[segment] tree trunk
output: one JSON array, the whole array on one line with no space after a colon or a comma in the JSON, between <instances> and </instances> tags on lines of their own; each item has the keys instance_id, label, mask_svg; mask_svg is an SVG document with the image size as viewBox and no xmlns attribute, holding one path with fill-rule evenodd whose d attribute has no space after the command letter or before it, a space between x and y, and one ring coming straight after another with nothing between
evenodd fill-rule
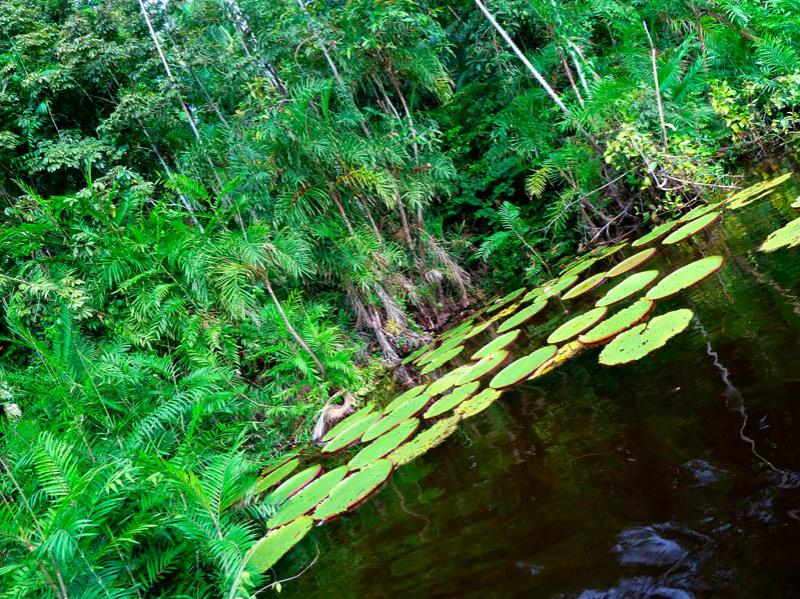
<instances>
[{"instance_id":1,"label":"tree trunk","mask_svg":"<svg viewBox=\"0 0 800 599\"><path fill-rule=\"evenodd\" d=\"M653 76L656 100L661 132L662 147L666 151L668 146L667 133L665 122L664 112L661 98L657 64L656 60L657 52L648 27L645 21L642 21L651 50L651 61Z\"/></svg>"}]
</instances>

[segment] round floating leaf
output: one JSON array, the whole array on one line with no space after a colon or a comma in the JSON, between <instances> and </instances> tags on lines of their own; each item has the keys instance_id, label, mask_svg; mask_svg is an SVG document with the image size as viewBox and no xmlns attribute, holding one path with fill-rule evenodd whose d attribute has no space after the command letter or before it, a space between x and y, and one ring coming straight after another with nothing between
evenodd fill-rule
<instances>
[{"instance_id":1,"label":"round floating leaf","mask_svg":"<svg viewBox=\"0 0 800 599\"><path fill-rule=\"evenodd\" d=\"M445 364L461 353L464 349L464 345L460 345L451 349L447 352L439 356L438 358L427 363L420 373L424 375L428 374L440 368Z\"/></svg>"},{"instance_id":2,"label":"round floating leaf","mask_svg":"<svg viewBox=\"0 0 800 599\"><path fill-rule=\"evenodd\" d=\"M702 281L716 272L720 269L724 261L721 256L710 256L691 263L675 271L664 278L654 287L649 290L645 296L647 299L656 300L660 300L676 294L682 290L692 286Z\"/></svg>"},{"instance_id":3,"label":"round floating leaf","mask_svg":"<svg viewBox=\"0 0 800 599\"><path fill-rule=\"evenodd\" d=\"M430 384L426 392L427 395L432 398L440 394L445 392L452 387L457 386L460 379L473 364L466 364L452 370Z\"/></svg>"},{"instance_id":4,"label":"round floating leaf","mask_svg":"<svg viewBox=\"0 0 800 599\"><path fill-rule=\"evenodd\" d=\"M662 238L680 224L678 221L668 221L654 228L648 233L631 243L631 247L635 248L643 246Z\"/></svg>"},{"instance_id":5,"label":"round floating leaf","mask_svg":"<svg viewBox=\"0 0 800 599\"><path fill-rule=\"evenodd\" d=\"M271 528L282 526L309 512L328 496L332 489L343 480L348 471L347 466L341 466L324 474L312 482L289 500L268 520L267 525Z\"/></svg>"},{"instance_id":6,"label":"round floating leaf","mask_svg":"<svg viewBox=\"0 0 800 599\"><path fill-rule=\"evenodd\" d=\"M480 381L475 381L458 387L432 404L424 414L424 418L429 419L435 418L452 409L457 405L468 398L477 391L480 385Z\"/></svg>"},{"instance_id":7,"label":"round floating leaf","mask_svg":"<svg viewBox=\"0 0 800 599\"><path fill-rule=\"evenodd\" d=\"M520 329L515 329L497 337L476 351L471 357L472 360L478 360L499 350L505 349L518 338L521 332Z\"/></svg>"},{"instance_id":8,"label":"round floating leaf","mask_svg":"<svg viewBox=\"0 0 800 599\"><path fill-rule=\"evenodd\" d=\"M745 189L741 190L732 196L725 200L729 208L734 210L746 206L761 197L768 194L773 188L791 177L792 173L787 173L778 177L757 183Z\"/></svg>"},{"instance_id":9,"label":"round floating leaf","mask_svg":"<svg viewBox=\"0 0 800 599\"><path fill-rule=\"evenodd\" d=\"M628 298L640 292L651 284L658 277L659 271L655 270L650 270L630 275L617 285L608 291L595 305L599 307L608 306Z\"/></svg>"},{"instance_id":10,"label":"round floating leaf","mask_svg":"<svg viewBox=\"0 0 800 599\"><path fill-rule=\"evenodd\" d=\"M698 206L686 213L678 219L678 223L687 223L707 214L723 207L724 201L715 203Z\"/></svg>"},{"instance_id":11,"label":"round floating leaf","mask_svg":"<svg viewBox=\"0 0 800 599\"><path fill-rule=\"evenodd\" d=\"M641 251L627 258L609 270L607 274L609 278L615 277L628 272L640 266L652 258L658 251L654 248L650 248Z\"/></svg>"},{"instance_id":12,"label":"round floating leaf","mask_svg":"<svg viewBox=\"0 0 800 599\"><path fill-rule=\"evenodd\" d=\"M547 339L547 344L559 344L571 339L593 326L603 318L604 318L607 312L607 307L596 307L565 322L554 331L550 335Z\"/></svg>"},{"instance_id":13,"label":"round floating leaf","mask_svg":"<svg viewBox=\"0 0 800 599\"><path fill-rule=\"evenodd\" d=\"M528 380L532 380L540 377L548 373L580 352L584 347L579 341L574 341L560 347L557 352L529 377Z\"/></svg>"},{"instance_id":14,"label":"round floating leaf","mask_svg":"<svg viewBox=\"0 0 800 599\"><path fill-rule=\"evenodd\" d=\"M459 381L459 385L463 385L475 381L491 373L501 366L508 358L510 354L507 350L500 350L488 355L481 359L468 370L465 373Z\"/></svg>"},{"instance_id":15,"label":"round floating leaf","mask_svg":"<svg viewBox=\"0 0 800 599\"><path fill-rule=\"evenodd\" d=\"M313 513L313 517L318 520L326 520L339 515L354 507L378 488L390 475L393 465L389 460L379 459L366 468L353 473L338 484L331 492L327 499L320 504Z\"/></svg>"},{"instance_id":16,"label":"round floating leaf","mask_svg":"<svg viewBox=\"0 0 800 599\"><path fill-rule=\"evenodd\" d=\"M727 208L731 210L737 210L745 207L771 194L773 190L772 189L768 189L756 194L745 198L741 198L735 201L727 203Z\"/></svg>"},{"instance_id":17,"label":"round floating leaf","mask_svg":"<svg viewBox=\"0 0 800 599\"><path fill-rule=\"evenodd\" d=\"M376 421L362 436L362 442L368 442L384 434L402 422L415 416L424 409L430 400L428 394L423 395L409 399L405 403Z\"/></svg>"},{"instance_id":18,"label":"round floating leaf","mask_svg":"<svg viewBox=\"0 0 800 599\"><path fill-rule=\"evenodd\" d=\"M771 233L762 244L759 248L759 251L766 252L773 252L782 248L790 248L800 246L800 218L791 221L781 228Z\"/></svg>"},{"instance_id":19,"label":"round floating leaf","mask_svg":"<svg viewBox=\"0 0 800 599\"><path fill-rule=\"evenodd\" d=\"M374 404L369 404L351 414L339 422L323 435L322 442L328 442L337 436L342 432L354 424L367 417L374 411Z\"/></svg>"},{"instance_id":20,"label":"round floating leaf","mask_svg":"<svg viewBox=\"0 0 800 599\"><path fill-rule=\"evenodd\" d=\"M498 333L503 333L523 324L532 318L542 310L544 309L547 304L546 300L537 300L537 301L511 316L498 327Z\"/></svg>"},{"instance_id":21,"label":"round floating leaf","mask_svg":"<svg viewBox=\"0 0 800 599\"><path fill-rule=\"evenodd\" d=\"M433 342L426 344L404 358L401 363L402 365L406 365L414 361L433 349Z\"/></svg>"},{"instance_id":22,"label":"round floating leaf","mask_svg":"<svg viewBox=\"0 0 800 599\"><path fill-rule=\"evenodd\" d=\"M429 428L420 433L410 441L401 446L388 456L388 459L397 466L409 463L440 444L456 431L461 418L458 416L452 416L439 421Z\"/></svg>"},{"instance_id":23,"label":"round floating leaf","mask_svg":"<svg viewBox=\"0 0 800 599\"><path fill-rule=\"evenodd\" d=\"M527 303L538 298L542 296L543 291L542 287L537 287L525 294L522 298L520 303Z\"/></svg>"},{"instance_id":24,"label":"round floating leaf","mask_svg":"<svg viewBox=\"0 0 800 599\"><path fill-rule=\"evenodd\" d=\"M497 319L491 318L487 320L476 324L464 335L464 341L478 335L484 331L492 325Z\"/></svg>"},{"instance_id":25,"label":"round floating leaf","mask_svg":"<svg viewBox=\"0 0 800 599\"><path fill-rule=\"evenodd\" d=\"M622 333L605 346L599 357L600 364L612 366L624 364L641 359L664 345L673 337L687 328L693 316L693 311L686 309L679 309L656 317L648 322L642 323Z\"/></svg>"},{"instance_id":26,"label":"round floating leaf","mask_svg":"<svg viewBox=\"0 0 800 599\"><path fill-rule=\"evenodd\" d=\"M703 230L720 219L722 213L717 211L708 213L682 226L671 233L661 242L665 245L670 245L682 241Z\"/></svg>"},{"instance_id":27,"label":"round floating leaf","mask_svg":"<svg viewBox=\"0 0 800 599\"><path fill-rule=\"evenodd\" d=\"M596 288L606 281L608 276L606 272L600 272L586 279L573 287L566 293L562 297L563 300L572 299L580 296Z\"/></svg>"},{"instance_id":28,"label":"round floating leaf","mask_svg":"<svg viewBox=\"0 0 800 599\"><path fill-rule=\"evenodd\" d=\"M572 265L567 269L563 272L562 276L578 275L589 269L593 265L601 259L598 257L590 257L581 259L576 263Z\"/></svg>"},{"instance_id":29,"label":"round floating leaf","mask_svg":"<svg viewBox=\"0 0 800 599\"><path fill-rule=\"evenodd\" d=\"M578 341L587 345L596 344L604 342L641 322L651 311L655 305L653 301L648 299L640 299L628 307L618 312L600 323L585 333L579 336Z\"/></svg>"},{"instance_id":30,"label":"round floating leaf","mask_svg":"<svg viewBox=\"0 0 800 599\"><path fill-rule=\"evenodd\" d=\"M426 354L417 360L416 363L420 366L439 360L453 349L461 344L464 338L465 333L463 332L449 338L438 348Z\"/></svg>"},{"instance_id":31,"label":"round floating leaf","mask_svg":"<svg viewBox=\"0 0 800 599\"><path fill-rule=\"evenodd\" d=\"M530 354L516 360L502 369L489 383L490 387L496 389L503 389L516 384L528 378L532 374L545 362L554 356L558 348L552 345L539 348Z\"/></svg>"},{"instance_id":32,"label":"round floating leaf","mask_svg":"<svg viewBox=\"0 0 800 599\"><path fill-rule=\"evenodd\" d=\"M283 462L264 476L258 479L255 490L256 494L261 493L283 480L296 469L300 462L299 458L293 458Z\"/></svg>"},{"instance_id":33,"label":"round floating leaf","mask_svg":"<svg viewBox=\"0 0 800 599\"><path fill-rule=\"evenodd\" d=\"M486 310L487 314L493 312L505 306L516 299L520 296L527 291L524 287L516 290L499 299Z\"/></svg>"},{"instance_id":34,"label":"round floating leaf","mask_svg":"<svg viewBox=\"0 0 800 599\"><path fill-rule=\"evenodd\" d=\"M598 259L603 259L608 257L616 253L622 249L627 246L627 242L623 242L618 244L609 246L600 246L591 251L590 255L598 257Z\"/></svg>"},{"instance_id":35,"label":"round floating leaf","mask_svg":"<svg viewBox=\"0 0 800 599\"><path fill-rule=\"evenodd\" d=\"M459 323L458 325L444 331L440 334L438 338L441 343L452 337L460 335L464 333L472 326L473 322L473 317L470 317Z\"/></svg>"},{"instance_id":36,"label":"round floating leaf","mask_svg":"<svg viewBox=\"0 0 800 599\"><path fill-rule=\"evenodd\" d=\"M520 306L521 302L517 302L499 312L494 315L493 319L495 321L506 317L510 315L515 313Z\"/></svg>"},{"instance_id":37,"label":"round floating leaf","mask_svg":"<svg viewBox=\"0 0 800 599\"><path fill-rule=\"evenodd\" d=\"M422 384L411 388L402 393L394 399L386 406L382 409L384 413L389 413L401 405L405 404L408 400L422 395L429 386L426 384Z\"/></svg>"},{"instance_id":38,"label":"round floating leaf","mask_svg":"<svg viewBox=\"0 0 800 599\"><path fill-rule=\"evenodd\" d=\"M325 453L332 453L345 448L356 442L361 438L365 431L371 427L381 416L381 412L371 412L338 434L321 450Z\"/></svg>"},{"instance_id":39,"label":"round floating leaf","mask_svg":"<svg viewBox=\"0 0 800 599\"><path fill-rule=\"evenodd\" d=\"M244 558L244 567L253 572L258 573L264 572L273 566L310 531L313 525L313 519L309 517L300 517L287 525L271 531L268 535L259 540L247 553Z\"/></svg>"},{"instance_id":40,"label":"round floating leaf","mask_svg":"<svg viewBox=\"0 0 800 599\"><path fill-rule=\"evenodd\" d=\"M352 470L362 469L393 451L412 436L419 426L420 422L416 417L402 422L361 449L348 463L348 467Z\"/></svg>"},{"instance_id":41,"label":"round floating leaf","mask_svg":"<svg viewBox=\"0 0 800 599\"><path fill-rule=\"evenodd\" d=\"M319 465L313 465L292 476L276 488L267 498L269 504L276 506L281 504L298 492L323 472L323 468Z\"/></svg>"},{"instance_id":42,"label":"round floating leaf","mask_svg":"<svg viewBox=\"0 0 800 599\"><path fill-rule=\"evenodd\" d=\"M577 274L570 274L549 282L542 286L541 298L545 299L556 296L560 294L567 289L571 287L574 283L578 281L579 275Z\"/></svg>"},{"instance_id":43,"label":"round floating leaf","mask_svg":"<svg viewBox=\"0 0 800 599\"><path fill-rule=\"evenodd\" d=\"M495 389L487 388L482 391L470 399L461 403L456 410L455 414L464 419L469 418L483 411L493 404L500 396L501 392Z\"/></svg>"}]
</instances>

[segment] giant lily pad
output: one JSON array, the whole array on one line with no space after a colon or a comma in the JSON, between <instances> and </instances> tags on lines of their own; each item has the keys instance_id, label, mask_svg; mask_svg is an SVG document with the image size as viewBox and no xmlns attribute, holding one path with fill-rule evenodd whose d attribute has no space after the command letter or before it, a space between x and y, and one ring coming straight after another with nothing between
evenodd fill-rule
<instances>
[{"instance_id":1,"label":"giant lily pad","mask_svg":"<svg viewBox=\"0 0 800 599\"><path fill-rule=\"evenodd\" d=\"M481 378L491 373L501 366L509 358L509 352L506 350L499 350L484 357L471 367L460 379L459 384L463 385Z\"/></svg>"},{"instance_id":2,"label":"giant lily pad","mask_svg":"<svg viewBox=\"0 0 800 599\"><path fill-rule=\"evenodd\" d=\"M660 239L666 235L681 223L677 221L668 221L657 226L643 236L631 243L631 247L635 248L643 246Z\"/></svg>"},{"instance_id":3,"label":"giant lily pad","mask_svg":"<svg viewBox=\"0 0 800 599\"><path fill-rule=\"evenodd\" d=\"M684 240L707 228L721 218L721 212L717 211L708 213L682 226L674 231L661 242L665 245L670 245Z\"/></svg>"},{"instance_id":4,"label":"giant lily pad","mask_svg":"<svg viewBox=\"0 0 800 599\"><path fill-rule=\"evenodd\" d=\"M483 332L496 322L496 318L491 318L481 322L477 323L464 335L464 341L478 335Z\"/></svg>"},{"instance_id":5,"label":"giant lily pad","mask_svg":"<svg viewBox=\"0 0 800 599\"><path fill-rule=\"evenodd\" d=\"M724 261L721 256L711 256L693 262L675 271L663 279L655 286L648 291L645 297L652 300L660 300L676 294L682 290L692 286L702 281L716 272L720 269Z\"/></svg>"},{"instance_id":6,"label":"giant lily pad","mask_svg":"<svg viewBox=\"0 0 800 599\"><path fill-rule=\"evenodd\" d=\"M588 269L598 261L601 259L595 256L596 257L589 257L580 259L577 263L573 264L567 269L563 272L562 276L578 275Z\"/></svg>"},{"instance_id":7,"label":"giant lily pad","mask_svg":"<svg viewBox=\"0 0 800 599\"><path fill-rule=\"evenodd\" d=\"M595 306L608 306L628 298L640 292L651 284L658 276L659 272L656 270L649 270L630 275L617 285L611 289L601 298L596 302Z\"/></svg>"},{"instance_id":8,"label":"giant lily pad","mask_svg":"<svg viewBox=\"0 0 800 599\"><path fill-rule=\"evenodd\" d=\"M648 299L640 299L629 306L603 321L585 333L579 336L578 341L587 345L596 344L604 342L641 322L651 311L655 305L653 301Z\"/></svg>"},{"instance_id":9,"label":"giant lily pad","mask_svg":"<svg viewBox=\"0 0 800 599\"><path fill-rule=\"evenodd\" d=\"M273 566L310 531L313 525L313 519L309 517L300 517L289 524L274 530L257 542L245 555L243 564L246 569L256 573L264 572Z\"/></svg>"},{"instance_id":10,"label":"giant lily pad","mask_svg":"<svg viewBox=\"0 0 800 599\"><path fill-rule=\"evenodd\" d=\"M736 200L727 202L727 208L731 210L737 210L745 207L771 194L774 190L770 189L766 189L755 194L740 198Z\"/></svg>"},{"instance_id":11,"label":"giant lily pad","mask_svg":"<svg viewBox=\"0 0 800 599\"><path fill-rule=\"evenodd\" d=\"M289 500L268 520L267 525L271 528L280 527L309 512L328 496L331 490L344 478L348 471L347 466L341 466L324 474L309 484Z\"/></svg>"},{"instance_id":12,"label":"giant lily pad","mask_svg":"<svg viewBox=\"0 0 800 599\"><path fill-rule=\"evenodd\" d=\"M537 301L521 310L504 321L497 329L498 333L503 333L523 324L532 318L542 310L543 310L547 303L546 300L537 300Z\"/></svg>"},{"instance_id":13,"label":"giant lily pad","mask_svg":"<svg viewBox=\"0 0 800 599\"><path fill-rule=\"evenodd\" d=\"M515 329L497 337L476 351L471 357L472 360L479 360L499 350L506 348L518 338L521 332L520 329Z\"/></svg>"},{"instance_id":14,"label":"giant lily pad","mask_svg":"<svg viewBox=\"0 0 800 599\"><path fill-rule=\"evenodd\" d=\"M401 423L376 439L361 449L349 462L348 466L351 470L362 469L393 451L412 436L421 422L416 418L412 418Z\"/></svg>"},{"instance_id":15,"label":"giant lily pad","mask_svg":"<svg viewBox=\"0 0 800 599\"><path fill-rule=\"evenodd\" d=\"M688 309L678 309L656 317L649 321L638 325L622 333L605 346L599 357L600 363L606 365L620 365L639 360L663 346L672 338L687 328L693 316L693 312Z\"/></svg>"},{"instance_id":16,"label":"giant lily pad","mask_svg":"<svg viewBox=\"0 0 800 599\"><path fill-rule=\"evenodd\" d=\"M401 446L387 457L393 463L398 466L408 463L419 457L440 444L456 431L461 420L460 416L453 416L440 420L428 429L424 430L410 441Z\"/></svg>"},{"instance_id":17,"label":"giant lily pad","mask_svg":"<svg viewBox=\"0 0 800 599\"><path fill-rule=\"evenodd\" d=\"M790 178L792 175L790 172L769 180L759 182L749 187L738 192L725 200L729 208L734 210L745 206L768 193L776 186Z\"/></svg>"},{"instance_id":18,"label":"giant lily pad","mask_svg":"<svg viewBox=\"0 0 800 599\"><path fill-rule=\"evenodd\" d=\"M493 377L489 384L490 387L496 389L503 389L514 385L526 379L538 369L542 364L553 356L557 352L557 347L551 345L542 347L504 367L500 372Z\"/></svg>"},{"instance_id":19,"label":"giant lily pad","mask_svg":"<svg viewBox=\"0 0 800 599\"><path fill-rule=\"evenodd\" d=\"M279 485L267 498L268 503L276 506L281 504L298 492L321 474L323 470L320 465L313 465L292 476Z\"/></svg>"},{"instance_id":20,"label":"giant lily pad","mask_svg":"<svg viewBox=\"0 0 800 599\"><path fill-rule=\"evenodd\" d=\"M612 278L628 272L640 266L652 258L658 251L654 248L649 248L632 255L610 269L607 274L608 278Z\"/></svg>"},{"instance_id":21,"label":"giant lily pad","mask_svg":"<svg viewBox=\"0 0 800 599\"><path fill-rule=\"evenodd\" d=\"M586 279L573 287L566 293L562 297L562 299L573 299L582 295L596 288L607 280L608 276L607 272L600 272Z\"/></svg>"},{"instance_id":22,"label":"giant lily pad","mask_svg":"<svg viewBox=\"0 0 800 599\"><path fill-rule=\"evenodd\" d=\"M500 397L501 393L499 390L488 388L482 391L470 399L463 402L459 405L455 412L456 416L466 419L476 415L489 407Z\"/></svg>"},{"instance_id":23,"label":"giant lily pad","mask_svg":"<svg viewBox=\"0 0 800 599\"><path fill-rule=\"evenodd\" d=\"M426 393L432 398L446 391L452 387L457 386L461 378L472 365L473 364L466 364L450 371L431 383Z\"/></svg>"},{"instance_id":24,"label":"giant lily pad","mask_svg":"<svg viewBox=\"0 0 800 599\"><path fill-rule=\"evenodd\" d=\"M707 214L723 207L724 201L715 203L698 206L686 213L678 219L678 223L687 223Z\"/></svg>"},{"instance_id":25,"label":"giant lily pad","mask_svg":"<svg viewBox=\"0 0 800 599\"><path fill-rule=\"evenodd\" d=\"M353 508L378 488L390 475L392 468L392 463L385 459L379 459L366 468L353 473L338 484L331 492L327 499L320 504L313 513L313 517L318 520L327 520L337 516Z\"/></svg>"},{"instance_id":26,"label":"giant lily pad","mask_svg":"<svg viewBox=\"0 0 800 599\"><path fill-rule=\"evenodd\" d=\"M585 347L578 341L574 341L560 347L554 355L540 366L527 380L532 380L538 378L550 372L579 353Z\"/></svg>"},{"instance_id":27,"label":"giant lily pad","mask_svg":"<svg viewBox=\"0 0 800 599\"><path fill-rule=\"evenodd\" d=\"M573 274L569 275L566 275L558 279L556 279L547 283L542 286L541 297L545 299L559 295L578 281L579 275L577 274Z\"/></svg>"},{"instance_id":28,"label":"giant lily pad","mask_svg":"<svg viewBox=\"0 0 800 599\"><path fill-rule=\"evenodd\" d=\"M420 372L424 375L440 368L461 353L464 349L464 345L460 345L451 349L434 360L429 361Z\"/></svg>"},{"instance_id":29,"label":"giant lily pad","mask_svg":"<svg viewBox=\"0 0 800 599\"><path fill-rule=\"evenodd\" d=\"M433 349L433 343L427 343L404 358L401 363L402 365L406 365L414 361L419 358Z\"/></svg>"},{"instance_id":30,"label":"giant lily pad","mask_svg":"<svg viewBox=\"0 0 800 599\"><path fill-rule=\"evenodd\" d=\"M427 390L428 386L427 384L421 384L407 390L391 401L383 410L384 413L388 413L393 411L398 407L404 404L410 399L421 396Z\"/></svg>"},{"instance_id":31,"label":"giant lily pad","mask_svg":"<svg viewBox=\"0 0 800 599\"><path fill-rule=\"evenodd\" d=\"M332 453L345 448L356 442L361 438L365 431L371 427L373 423L381 417L381 413L377 412L371 412L342 431L327 444L323 447L322 452L327 453Z\"/></svg>"},{"instance_id":32,"label":"giant lily pad","mask_svg":"<svg viewBox=\"0 0 800 599\"><path fill-rule=\"evenodd\" d=\"M478 389L480 385L480 381L473 381L457 388L433 403L424 414L424 418L429 419L435 418L452 409L475 393Z\"/></svg>"},{"instance_id":33,"label":"giant lily pad","mask_svg":"<svg viewBox=\"0 0 800 599\"><path fill-rule=\"evenodd\" d=\"M618 244L605 246L600 246L591 251L590 255L598 257L599 259L603 259L609 257L627 246L627 242L623 242Z\"/></svg>"},{"instance_id":34,"label":"giant lily pad","mask_svg":"<svg viewBox=\"0 0 800 599\"><path fill-rule=\"evenodd\" d=\"M465 333L463 332L449 338L438 348L426 354L417 360L416 363L420 366L439 360L453 349L461 344L464 338Z\"/></svg>"},{"instance_id":35,"label":"giant lily pad","mask_svg":"<svg viewBox=\"0 0 800 599\"><path fill-rule=\"evenodd\" d=\"M487 314L493 312L505 306L513 301L527 291L524 287L516 290L499 299L486 310Z\"/></svg>"},{"instance_id":36,"label":"giant lily pad","mask_svg":"<svg viewBox=\"0 0 800 599\"><path fill-rule=\"evenodd\" d=\"M770 234L759 248L759 251L766 252L773 252L782 248L790 248L800 246L800 217L791 221L784 226Z\"/></svg>"},{"instance_id":37,"label":"giant lily pad","mask_svg":"<svg viewBox=\"0 0 800 599\"><path fill-rule=\"evenodd\" d=\"M415 416L424 409L431 399L426 393L422 395L408 400L404 404L398 407L375 422L366 431L361 438L362 442L368 442L382 435L401 423L406 420Z\"/></svg>"},{"instance_id":38,"label":"giant lily pad","mask_svg":"<svg viewBox=\"0 0 800 599\"><path fill-rule=\"evenodd\" d=\"M558 344L571 339L593 326L606 316L607 311L607 307L596 307L565 322L554 331L550 335L547 339L547 344Z\"/></svg>"},{"instance_id":39,"label":"giant lily pad","mask_svg":"<svg viewBox=\"0 0 800 599\"><path fill-rule=\"evenodd\" d=\"M337 436L342 432L354 424L367 417L374 411L374 404L369 404L356 411L339 422L328 431L325 434L322 439L323 442L328 442Z\"/></svg>"},{"instance_id":40,"label":"giant lily pad","mask_svg":"<svg viewBox=\"0 0 800 599\"><path fill-rule=\"evenodd\" d=\"M279 465L271 470L264 476L258 479L256 483L255 494L261 493L283 480L296 469L300 462L299 458L295 457L283 462Z\"/></svg>"}]
</instances>

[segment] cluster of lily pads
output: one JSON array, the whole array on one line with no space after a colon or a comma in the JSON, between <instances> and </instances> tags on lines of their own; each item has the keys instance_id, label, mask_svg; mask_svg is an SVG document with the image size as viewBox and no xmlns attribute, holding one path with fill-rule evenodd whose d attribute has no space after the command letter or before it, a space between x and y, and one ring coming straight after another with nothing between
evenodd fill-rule
<instances>
[{"instance_id":1,"label":"cluster of lily pads","mask_svg":"<svg viewBox=\"0 0 800 599\"><path fill-rule=\"evenodd\" d=\"M403 360L404 365L416 368L424 382L404 392L381 409L369 403L327 431L320 457L345 455L344 463L326 472L319 463L300 469L302 459L296 454L284 456L264 471L253 489L273 510L267 524L271 531L251 549L244 566L259 573L269 568L308 533L314 524L326 522L358 507L388 479L393 469L416 459L454 434L460 423L491 406L505 389L541 377L587 348L602 346L598 362L611 367L641 360L687 328L693 317L692 311L681 307L650 318L658 302L700 283L723 267L722 256L710 256L692 262L665 275L657 269L641 270L664 246L685 242L721 219L725 210L734 210L753 203L790 176L785 175L741 191L722 201L696 208L675 220L663 223L635 241L596 249L571 262L557 277L532 290L522 288L496 299ZM538 348L509 363L511 348L523 338L523 327L554 305L571 311L591 294L597 294L591 306L554 328ZM769 237L764 244L766 252L788 245L800 245L799 218ZM627 246L638 251L609 267L589 275L591 269ZM465 358L470 340L485 332L493 337Z\"/></svg>"}]
</instances>

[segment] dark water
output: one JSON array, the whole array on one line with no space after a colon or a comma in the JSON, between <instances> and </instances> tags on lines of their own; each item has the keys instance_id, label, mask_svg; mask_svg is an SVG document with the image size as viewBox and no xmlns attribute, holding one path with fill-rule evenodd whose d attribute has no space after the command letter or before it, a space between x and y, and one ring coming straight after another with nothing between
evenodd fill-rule
<instances>
[{"instance_id":1,"label":"dark water","mask_svg":"<svg viewBox=\"0 0 800 599\"><path fill-rule=\"evenodd\" d=\"M598 349L589 349L547 376L507 392L491 409L463 423L460 432L419 460L398 470L378 495L354 513L315 530L276 569L281 578L293 577L319 556L301 577L283 584L283 595L291 597L665 597L800 597L800 249L764 254L753 251L769 233L797 215L787 206L800 191L800 184L792 181L761 202L732 214L691 243L667 250L645 267L668 271L704 255L723 254L728 262L718 275L657 307L657 313L688 305L698 316L689 330L641 363L611 369L597 364ZM528 328L531 350L569 311L573 314L590 306L589 300L549 307L549 322Z\"/></svg>"}]
</instances>

